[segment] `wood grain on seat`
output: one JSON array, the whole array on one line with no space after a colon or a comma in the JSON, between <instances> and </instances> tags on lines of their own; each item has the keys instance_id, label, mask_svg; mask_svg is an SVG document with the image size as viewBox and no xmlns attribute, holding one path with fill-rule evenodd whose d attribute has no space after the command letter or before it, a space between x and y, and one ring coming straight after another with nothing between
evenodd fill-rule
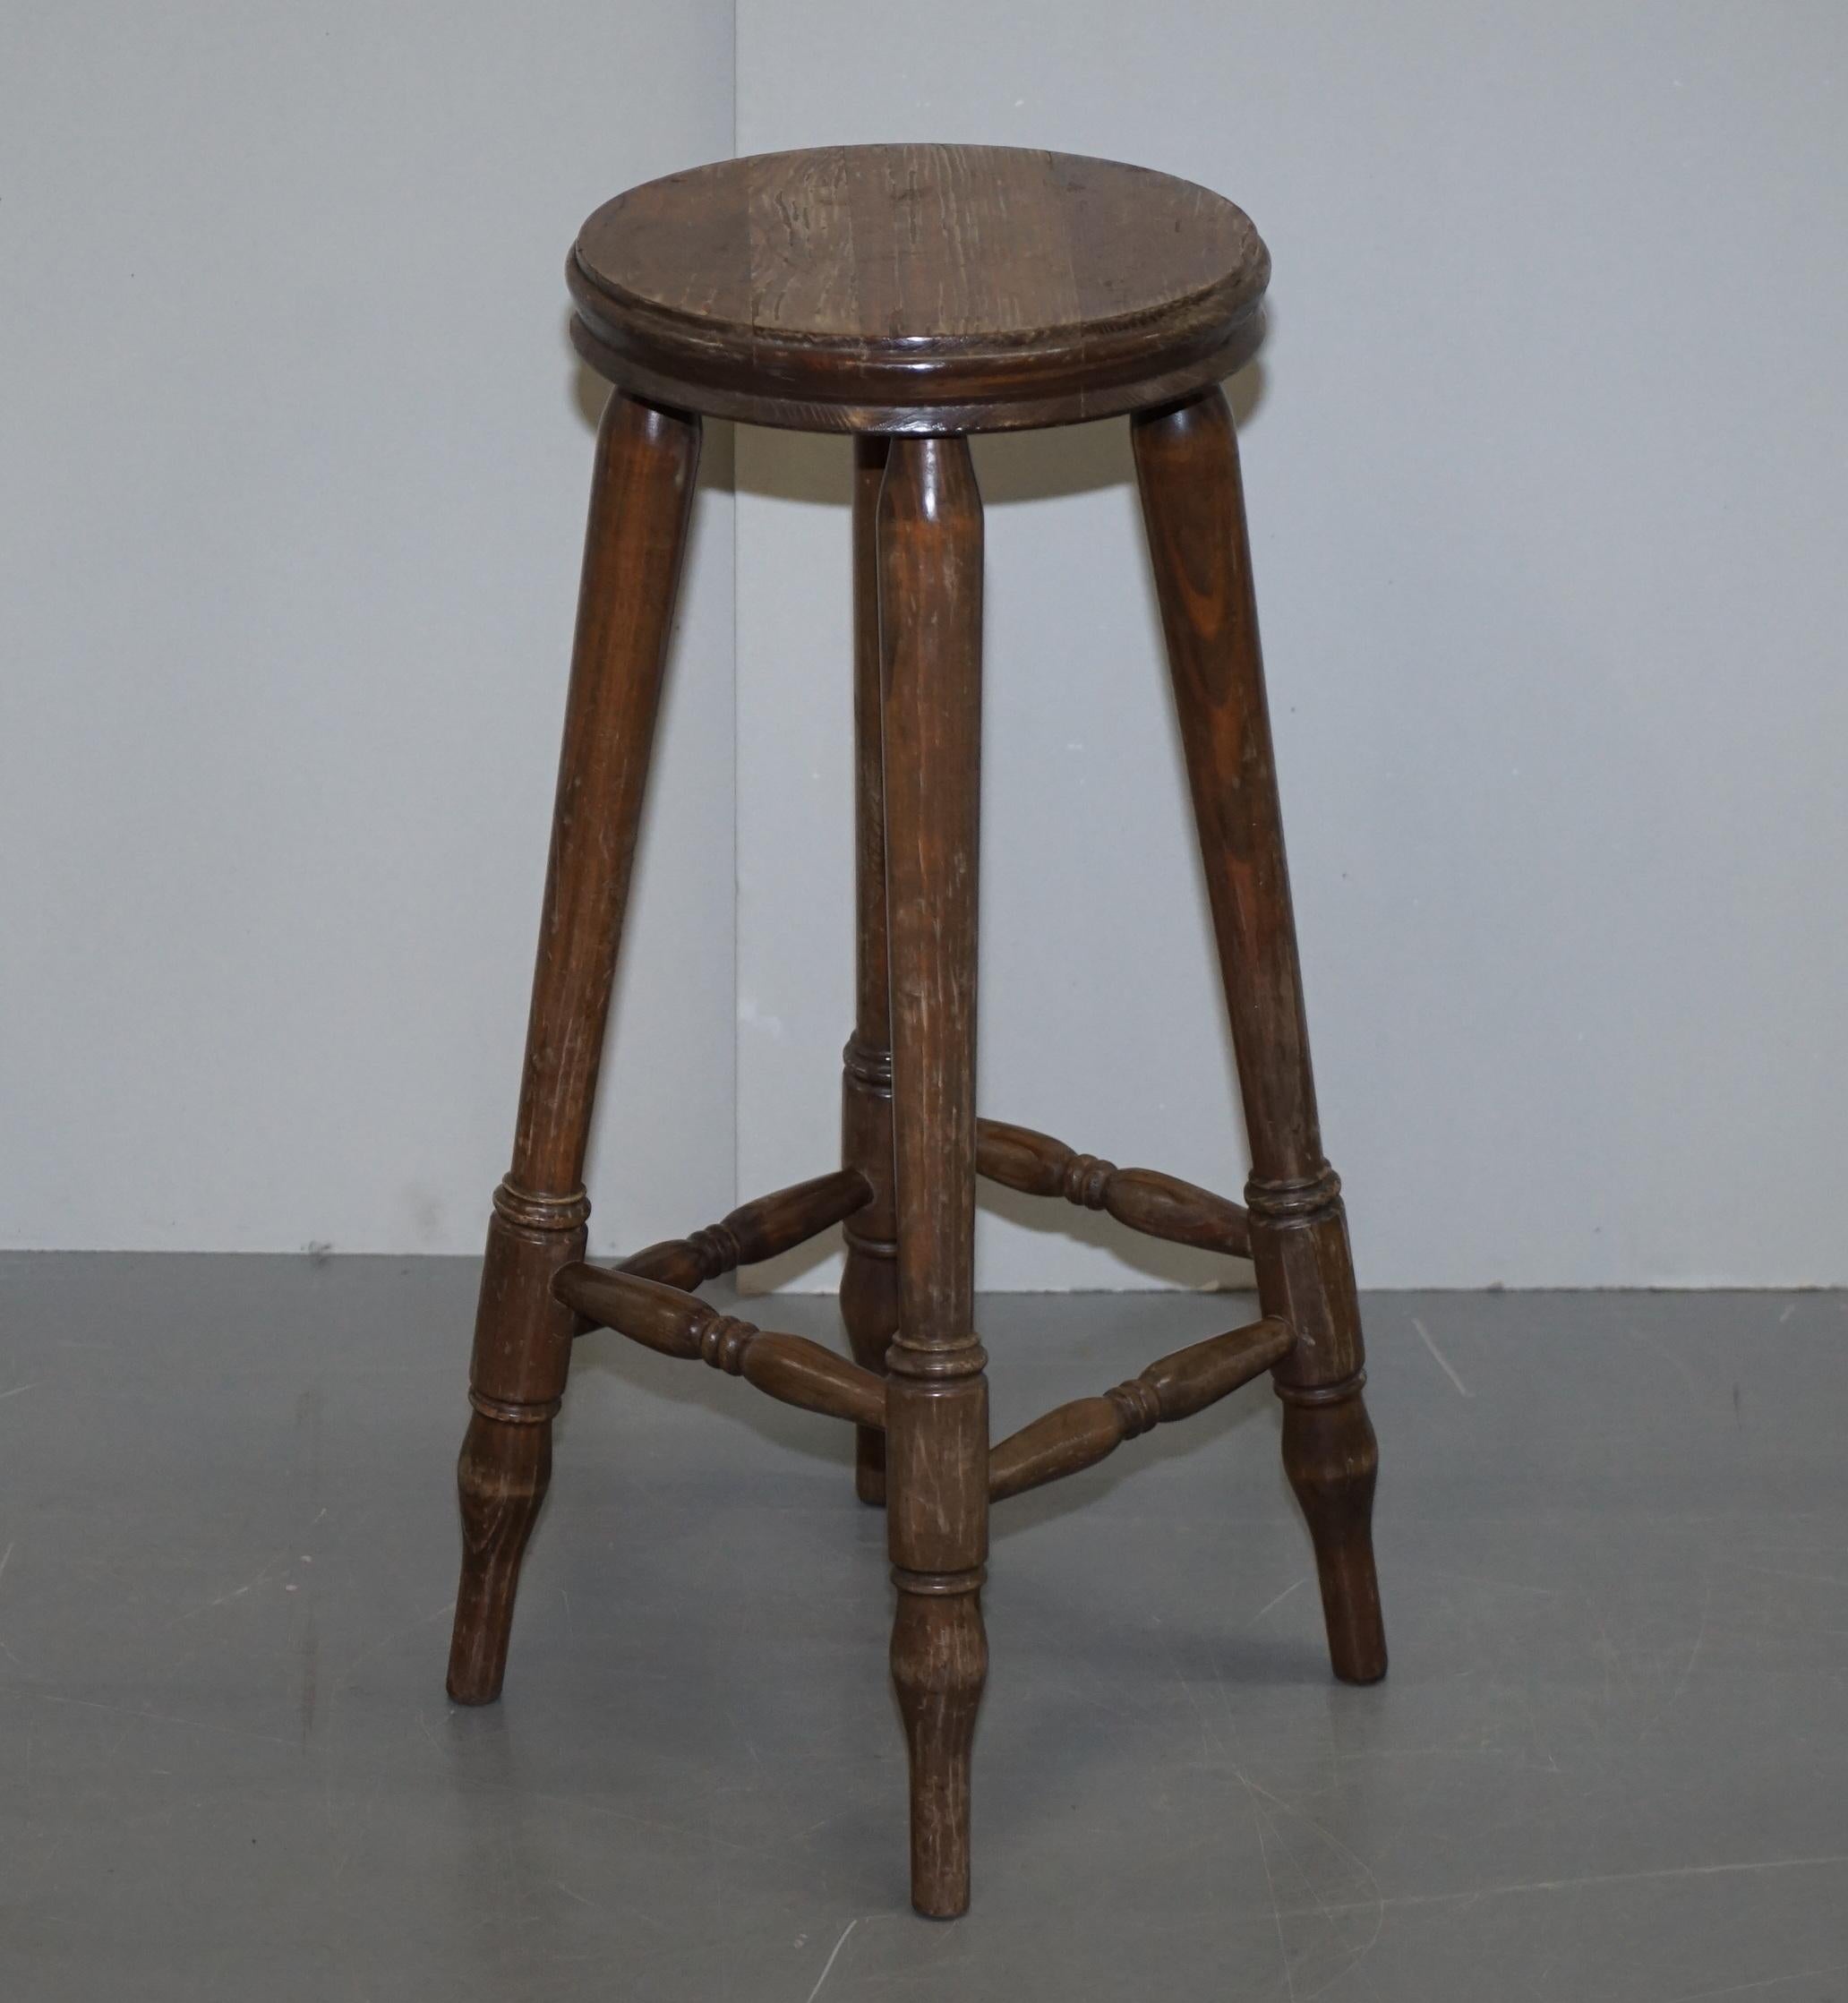
<instances>
[{"instance_id":1,"label":"wood grain on seat","mask_svg":"<svg viewBox=\"0 0 1848 2003\"><path fill-rule=\"evenodd\" d=\"M636 393L711 415L808 429L896 432L1020 428L1111 415L1168 400L1224 376L1250 356L1260 337L1269 256L1248 217L1225 199L1189 182L1120 163L1019 149L918 145L824 148L736 159L668 176L617 196L585 224L569 266L580 349L594 365Z\"/></svg>"}]
</instances>

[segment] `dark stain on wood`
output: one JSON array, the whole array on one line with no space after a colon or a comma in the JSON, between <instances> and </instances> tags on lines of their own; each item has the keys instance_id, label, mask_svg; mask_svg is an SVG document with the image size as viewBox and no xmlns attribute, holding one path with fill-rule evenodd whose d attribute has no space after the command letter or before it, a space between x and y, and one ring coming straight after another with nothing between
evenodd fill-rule
<instances>
[{"instance_id":1,"label":"dark stain on wood","mask_svg":"<svg viewBox=\"0 0 1848 2003\"><path fill-rule=\"evenodd\" d=\"M784 1401L854 1425L859 1496L884 1506L897 1600L890 1660L910 1753L912 1901L921 1913L953 1917L970 1902L971 1742L988 1665L982 1615L989 1504L1091 1465L1151 1425L1186 1418L1267 1369L1284 1404L1283 1460L1313 1537L1334 1671L1355 1683L1383 1674L1385 1652L1370 1534L1378 1451L1363 1401L1364 1351L1339 1182L1322 1153L1232 419L1217 383L1255 348L1270 260L1247 218L1205 189L1117 164L1005 148L835 148L724 163L631 190L586 223L569 265L580 350L619 385L601 429L515 1151L489 1228L459 1479L465 1545L449 1682L458 1702L486 1703L500 1691L520 1561L550 1480L552 1433L577 1331L605 1325L665 1356L708 1363ZM606 1268L586 1261L585 1155L705 414L854 433L853 585L857 961L854 1027L843 1060L843 1166ZM984 521L965 432L1127 413L1253 1160L1245 1203L974 1114ZM984 1349L972 1322L976 1177L1105 1211L1130 1229L1253 1262L1263 1318L1165 1357L1099 1397L1072 1401L990 1448ZM848 1245L840 1305L853 1359L713 1309L693 1289L839 1225Z\"/></svg>"},{"instance_id":2,"label":"dark stain on wood","mask_svg":"<svg viewBox=\"0 0 1848 2003\"><path fill-rule=\"evenodd\" d=\"M586 223L567 272L579 310L576 335L586 360L645 394L715 415L812 430L930 432L1019 428L1107 416L1218 381L1246 360L1259 342L1269 255L1248 218L1226 199L1193 184L1121 163L1014 148L914 145L834 147L737 159L668 176L616 197Z\"/></svg>"}]
</instances>

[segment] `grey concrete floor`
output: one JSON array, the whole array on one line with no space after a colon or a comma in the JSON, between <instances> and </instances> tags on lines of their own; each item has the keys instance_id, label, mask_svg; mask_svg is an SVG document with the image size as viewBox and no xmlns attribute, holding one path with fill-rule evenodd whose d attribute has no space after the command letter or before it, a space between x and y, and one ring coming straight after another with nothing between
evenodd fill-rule
<instances>
[{"instance_id":1,"label":"grey concrete floor","mask_svg":"<svg viewBox=\"0 0 1848 2003\"><path fill-rule=\"evenodd\" d=\"M741 1383L597 1336L580 1345L550 1504L530 1553L505 1700L475 1714L448 1705L441 1681L458 1545L451 1487L475 1270L468 1262L36 1256L0 1258L0 1995L19 2003L388 1999L1229 1999L1813 2003L1848 1997L1848 1305L1839 1295L1397 1295L1369 1299L1373 1408L1384 1451L1377 1533L1394 1667L1384 1686L1348 1691L1328 1678L1306 1541L1277 1468L1278 1408L1262 1386L997 1514L988 1611L993 1667L977 1746L975 1911L952 1926L917 1921L905 1906L903 1751L884 1667L889 1606L880 1518L852 1502L844 1428L772 1405ZM993 1297L983 1305L998 1432L1245 1314L1237 1297ZM831 1302L757 1303L757 1319L821 1334Z\"/></svg>"}]
</instances>

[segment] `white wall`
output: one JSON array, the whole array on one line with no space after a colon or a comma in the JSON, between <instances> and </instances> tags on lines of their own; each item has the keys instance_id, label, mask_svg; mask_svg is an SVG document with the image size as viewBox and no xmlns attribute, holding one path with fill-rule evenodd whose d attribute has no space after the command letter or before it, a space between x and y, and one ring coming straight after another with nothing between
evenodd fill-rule
<instances>
[{"instance_id":1,"label":"white wall","mask_svg":"<svg viewBox=\"0 0 1848 2003\"><path fill-rule=\"evenodd\" d=\"M13 1245L474 1251L510 1142L595 409L567 342L562 260L578 218L620 187L731 148L732 17L722 0L543 0L518 7L324 0L312 7L113 4L26 4L0 12L0 1242ZM733 1196L730 437L715 426L642 876L593 1189L604 1242L678 1230Z\"/></svg>"},{"instance_id":2,"label":"white wall","mask_svg":"<svg viewBox=\"0 0 1848 2003\"><path fill-rule=\"evenodd\" d=\"M0 1243L473 1251L510 1128L590 448L585 385L568 355L560 263L576 219L616 187L731 150L881 136L1048 144L1142 160L1220 187L1252 210L1276 254L1272 341L1239 403L1324 1121L1372 1284L1848 1281L1836 1146L1848 1125L1844 577L1848 14L1830 0L1621 7L1083 1L1019 11L946 0L921 17L827 0L741 0L730 4L134 5L0 13ZM679 1229L834 1158L836 1070L850 1002L846 458L838 443L740 434L736 969L728 432L714 425L594 1177L603 1246ZM1120 426L986 444L990 571L984 1105L1096 1150L1237 1187L1244 1153ZM984 1284L1134 1286L1208 1271L1023 1203L984 1220Z\"/></svg>"},{"instance_id":3,"label":"white wall","mask_svg":"<svg viewBox=\"0 0 1848 2003\"><path fill-rule=\"evenodd\" d=\"M1236 384L1324 1132L1348 1186L1362 1280L1380 1286L1848 1282L1839 1147L1848 1123L1848 951L1844 513L1848 514L1847 11L1831 2L1527 6L1068 0L1056 12L945 0L901 37L887 10L809 0L800 36L771 0L740 0L740 151L825 141L942 139L1048 145L1142 161L1220 188L1250 210L1274 252L1272 335L1262 362ZM1096 1151L1237 1189L1245 1166L1120 426L992 443L979 455L989 509L988 724L984 873L982 1105ZM841 451L746 433L740 452L740 1179L755 1188L830 1158L836 1054L849 1017L846 542ZM1164 1259L1022 1206L984 1220L980 1279L1002 1287L1134 1286L1206 1271Z\"/></svg>"}]
</instances>

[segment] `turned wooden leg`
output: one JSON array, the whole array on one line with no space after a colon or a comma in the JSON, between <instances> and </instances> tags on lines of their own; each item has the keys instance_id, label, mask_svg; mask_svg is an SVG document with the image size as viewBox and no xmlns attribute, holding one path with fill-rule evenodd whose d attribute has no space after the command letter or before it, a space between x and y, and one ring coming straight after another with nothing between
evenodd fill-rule
<instances>
[{"instance_id":1,"label":"turned wooden leg","mask_svg":"<svg viewBox=\"0 0 1848 2003\"><path fill-rule=\"evenodd\" d=\"M888 453L884 438L862 435L855 440L853 528L854 725L856 771L856 1023L843 1055L843 1164L863 1174L874 1190L872 1200L843 1227L847 1253L839 1300L853 1357L864 1367L884 1374L886 1353L899 1326L894 1150L880 656L877 504ZM878 1506L886 1502L886 1436L879 1429L856 1428L856 1489L861 1502Z\"/></svg>"},{"instance_id":2,"label":"turned wooden leg","mask_svg":"<svg viewBox=\"0 0 1848 2003\"><path fill-rule=\"evenodd\" d=\"M1283 1460L1314 1544L1333 1667L1341 1680L1368 1683L1385 1673L1386 1654L1370 1531L1378 1448L1362 1400L1364 1351L1339 1185L1322 1152L1264 688L1235 429L1224 396L1217 388L1178 407L1137 417L1133 427L1137 471L1238 1066L1253 1167L1246 1198L1262 1308L1293 1327L1298 1342L1273 1374L1285 1409Z\"/></svg>"},{"instance_id":3,"label":"turned wooden leg","mask_svg":"<svg viewBox=\"0 0 1848 2003\"><path fill-rule=\"evenodd\" d=\"M982 544L981 504L965 439L931 436L892 440L878 512L899 1329L887 1357L888 1541L898 1596L891 1661L911 1758L911 1902L926 1916L952 1917L968 1909L970 1876L970 1763L975 1716L987 1672L980 1598L987 1552L988 1448L986 1359L972 1322L976 1127L974 1101Z\"/></svg>"},{"instance_id":4,"label":"turned wooden leg","mask_svg":"<svg viewBox=\"0 0 1848 2003\"><path fill-rule=\"evenodd\" d=\"M470 1395L474 1409L458 1469L465 1547L447 1687L465 1705L492 1702L501 1690L519 1563L550 1479L551 1425L565 1385L575 1318L551 1293L555 1272L584 1256L588 1204L582 1184L585 1154L699 449L699 422L616 394L599 432L563 744L512 1167L495 1196L475 1336Z\"/></svg>"}]
</instances>

